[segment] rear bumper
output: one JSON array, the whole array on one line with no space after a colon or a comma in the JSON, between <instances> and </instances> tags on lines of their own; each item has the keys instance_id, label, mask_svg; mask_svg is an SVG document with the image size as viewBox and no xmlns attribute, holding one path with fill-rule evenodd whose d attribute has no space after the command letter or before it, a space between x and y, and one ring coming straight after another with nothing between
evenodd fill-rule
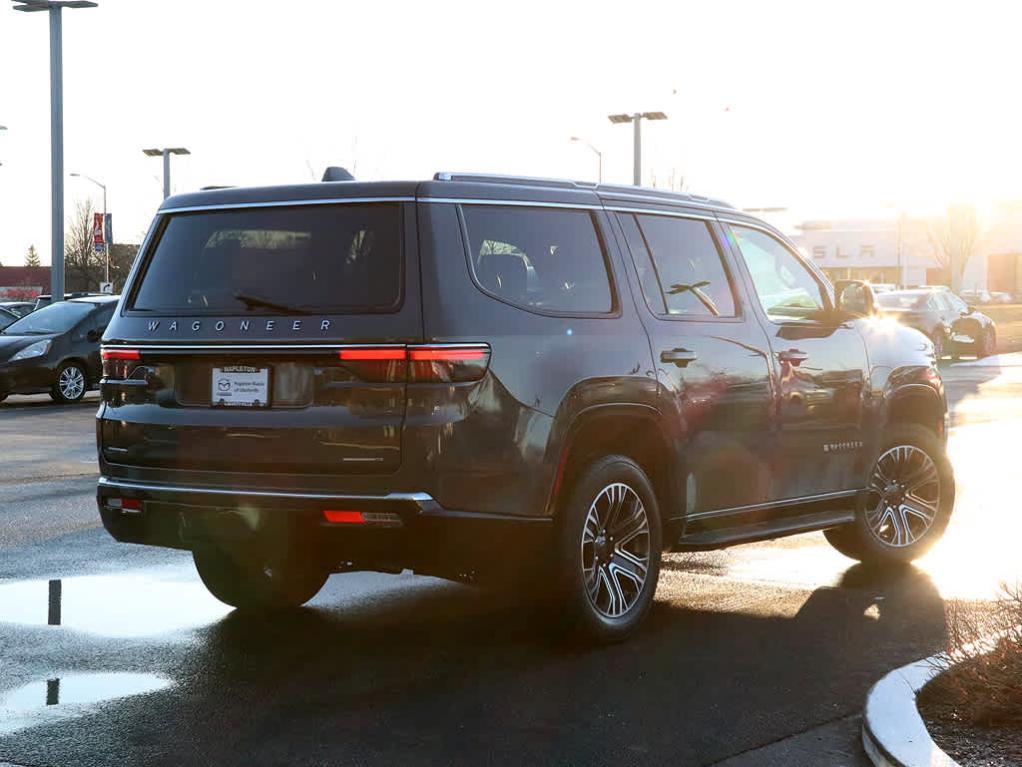
<instances>
[{"instance_id":1,"label":"rear bumper","mask_svg":"<svg viewBox=\"0 0 1022 767\"><path fill-rule=\"evenodd\" d=\"M391 493L382 495L338 494L186 486L137 482L101 476L97 486L97 501L104 526L117 541L183 549L209 544L222 547L272 550L287 546L319 559L330 569L399 570L403 568L452 577L497 563L515 568L538 553L538 547L545 545L554 526L549 518L503 516L445 509L426 493ZM357 524L327 522L325 510L363 512L368 522ZM137 509L124 508L125 500L137 501Z\"/></svg>"}]
</instances>

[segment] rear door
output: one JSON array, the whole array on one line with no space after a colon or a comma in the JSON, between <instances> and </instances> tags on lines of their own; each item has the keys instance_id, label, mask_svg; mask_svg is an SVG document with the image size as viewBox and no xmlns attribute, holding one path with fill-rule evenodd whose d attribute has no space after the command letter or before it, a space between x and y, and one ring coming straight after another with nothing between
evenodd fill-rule
<instances>
[{"instance_id":1,"label":"rear door","mask_svg":"<svg viewBox=\"0 0 1022 767\"><path fill-rule=\"evenodd\" d=\"M101 424L103 456L111 462L132 466L257 474L259 482L274 483L278 474L390 473L399 466L406 391L405 345L421 340L422 330L413 207L405 202L331 202L326 204L274 205L195 210L162 216L124 302L124 310L108 331L108 348L130 358L108 361L107 409ZM121 377L144 381L144 386L118 384Z\"/></svg>"},{"instance_id":2,"label":"rear door","mask_svg":"<svg viewBox=\"0 0 1022 767\"><path fill-rule=\"evenodd\" d=\"M758 301L756 308L769 337L778 382L780 442L773 456L774 478L783 499L792 499L855 490L863 485L864 407L868 389L866 348L863 339L852 323L837 322L831 310L831 300L825 281L781 240L765 229L749 225L724 222L728 243L745 266L744 272Z\"/></svg>"},{"instance_id":3,"label":"rear door","mask_svg":"<svg viewBox=\"0 0 1022 767\"><path fill-rule=\"evenodd\" d=\"M617 217L633 259L645 305L644 320L651 342L657 379L661 386L663 405L681 445L685 494L683 511L689 519L727 509L770 502L778 496L772 478L772 393L770 373L770 348L762 328L743 307L714 222L697 216L618 211Z\"/></svg>"}]
</instances>

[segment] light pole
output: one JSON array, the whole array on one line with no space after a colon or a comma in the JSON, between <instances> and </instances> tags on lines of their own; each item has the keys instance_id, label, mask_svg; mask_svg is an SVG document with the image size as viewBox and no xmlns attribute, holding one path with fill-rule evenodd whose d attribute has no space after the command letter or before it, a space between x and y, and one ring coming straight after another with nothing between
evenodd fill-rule
<instances>
[{"instance_id":1,"label":"light pole","mask_svg":"<svg viewBox=\"0 0 1022 767\"><path fill-rule=\"evenodd\" d=\"M63 8L87 8L96 7L97 3L90 0L11 0L15 3L14 10L28 13L45 11L49 13L50 61L51 141L51 299L55 303L64 299L64 243L63 134L62 73L62 19L61 12Z\"/></svg>"},{"instance_id":2,"label":"light pole","mask_svg":"<svg viewBox=\"0 0 1022 767\"><path fill-rule=\"evenodd\" d=\"M173 147L171 148L160 148L146 149L142 150L145 155L151 157L162 157L163 161L163 194L164 200L170 196L170 155L189 155L191 151L182 147Z\"/></svg>"},{"instance_id":3,"label":"light pole","mask_svg":"<svg viewBox=\"0 0 1022 767\"><path fill-rule=\"evenodd\" d=\"M106 185L87 175L74 172L68 174L72 177L83 178L97 185L102 190L103 202L102 208L103 212L103 226L106 227L107 215L107 189ZM107 240L104 232L105 270L105 277L104 282L109 283L110 251L110 244Z\"/></svg>"},{"instance_id":4,"label":"light pole","mask_svg":"<svg viewBox=\"0 0 1022 767\"><path fill-rule=\"evenodd\" d=\"M590 142L577 136L571 136L570 141L583 144L593 151L598 156L598 182L602 183L602 152Z\"/></svg>"},{"instance_id":5,"label":"light pole","mask_svg":"<svg viewBox=\"0 0 1022 767\"><path fill-rule=\"evenodd\" d=\"M662 112L637 112L631 115L625 113L609 115L608 119L615 124L632 123L634 128L633 149L634 153L633 162L633 184L637 186L641 185L642 178L641 171L641 123L642 119L651 120L667 120L667 115Z\"/></svg>"}]
</instances>

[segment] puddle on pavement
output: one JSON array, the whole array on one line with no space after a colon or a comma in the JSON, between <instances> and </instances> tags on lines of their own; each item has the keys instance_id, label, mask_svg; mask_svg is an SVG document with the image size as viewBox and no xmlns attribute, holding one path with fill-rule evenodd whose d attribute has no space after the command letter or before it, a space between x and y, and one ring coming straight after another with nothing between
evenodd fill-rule
<instances>
[{"instance_id":1,"label":"puddle on pavement","mask_svg":"<svg viewBox=\"0 0 1022 767\"><path fill-rule=\"evenodd\" d=\"M169 568L164 570L123 575L84 576L53 580L24 581L0 584L0 622L34 626L60 626L74 630L115 638L145 637L200 627L222 618L232 609L212 598L190 568Z\"/></svg>"},{"instance_id":2,"label":"puddle on pavement","mask_svg":"<svg viewBox=\"0 0 1022 767\"><path fill-rule=\"evenodd\" d=\"M109 701L160 691L172 685L170 680L153 674L119 672L115 673L74 673L31 682L0 696L0 733L9 733L38 724L83 715L99 704Z\"/></svg>"}]
</instances>

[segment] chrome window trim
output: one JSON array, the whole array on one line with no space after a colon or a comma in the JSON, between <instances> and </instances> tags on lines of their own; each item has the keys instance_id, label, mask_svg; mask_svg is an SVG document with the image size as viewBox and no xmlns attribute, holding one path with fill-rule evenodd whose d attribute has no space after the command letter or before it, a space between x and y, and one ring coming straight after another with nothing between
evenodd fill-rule
<instances>
[{"instance_id":1,"label":"chrome window trim","mask_svg":"<svg viewBox=\"0 0 1022 767\"><path fill-rule=\"evenodd\" d=\"M406 348L410 349L431 348L472 348L489 349L489 343L471 341L462 342L410 343L412 344L391 343L350 344L341 342L333 343L255 344L225 344L221 343L169 344L150 343L138 344L129 342L101 345L103 350L120 348L137 350L141 352L150 351L189 351L212 350L251 351L284 351L312 349L317 350L321 349L334 350L366 348Z\"/></svg>"},{"instance_id":2,"label":"chrome window trim","mask_svg":"<svg viewBox=\"0 0 1022 767\"><path fill-rule=\"evenodd\" d=\"M154 484L126 481L101 476L98 481L99 487L148 491L164 491L184 493L265 497L280 497L310 500L336 500L340 499L378 501L409 501L421 504L427 504L435 501L430 494L421 492L405 493L389 493L382 495L312 493L285 491L270 491L220 488L207 488L182 485L170 485Z\"/></svg>"},{"instance_id":3,"label":"chrome window trim","mask_svg":"<svg viewBox=\"0 0 1022 767\"><path fill-rule=\"evenodd\" d=\"M179 207L162 207L157 211L157 215L172 213L190 212L206 210L224 210L249 208L288 207L335 204L348 204L394 202L414 202L416 198L409 196L391 196L389 197L363 197L310 199L271 201L258 201L238 203L216 203Z\"/></svg>"},{"instance_id":4,"label":"chrome window trim","mask_svg":"<svg viewBox=\"0 0 1022 767\"><path fill-rule=\"evenodd\" d=\"M434 197L419 197L418 201L424 203L469 205L483 205L504 206L562 208L592 210L605 210L602 205L587 203L568 203L544 201L534 201L514 199L466 198Z\"/></svg>"},{"instance_id":5,"label":"chrome window trim","mask_svg":"<svg viewBox=\"0 0 1022 767\"><path fill-rule=\"evenodd\" d=\"M679 218L684 218L715 222L718 221L718 217L709 215L684 211L625 207L614 206L605 208L608 212L653 215L661 215Z\"/></svg>"}]
</instances>

